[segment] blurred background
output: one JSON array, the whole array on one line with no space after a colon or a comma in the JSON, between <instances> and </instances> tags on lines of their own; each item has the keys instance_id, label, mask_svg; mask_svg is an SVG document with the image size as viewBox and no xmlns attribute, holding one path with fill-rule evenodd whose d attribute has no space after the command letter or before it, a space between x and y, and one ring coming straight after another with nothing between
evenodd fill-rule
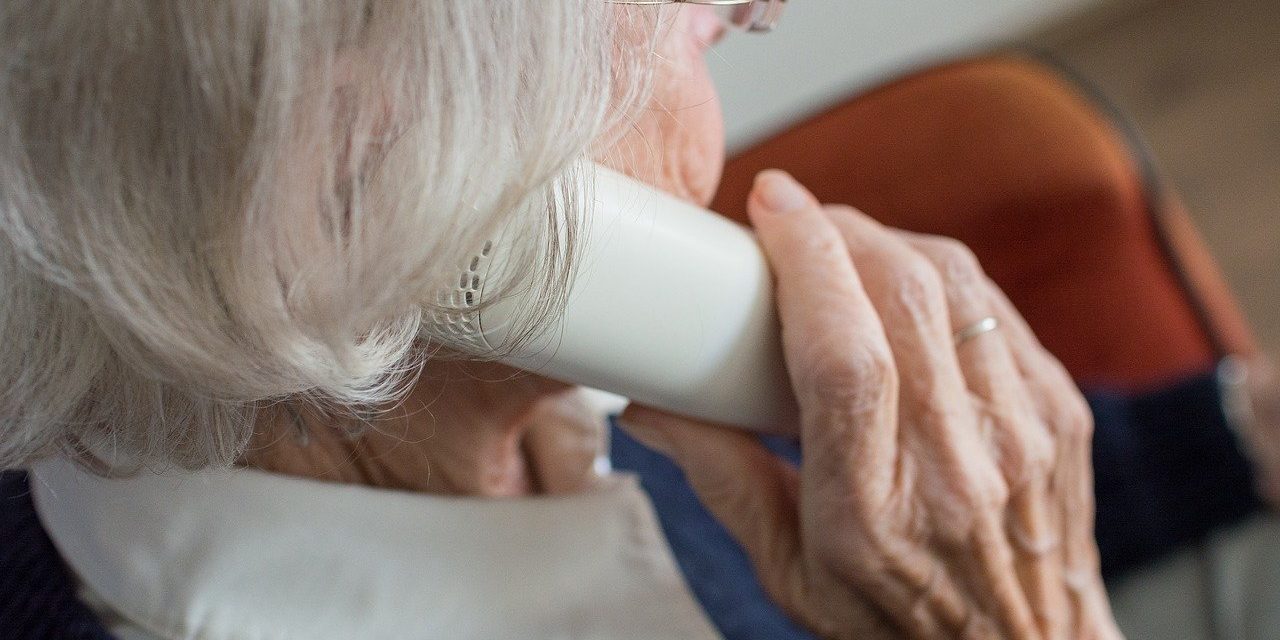
<instances>
[{"instance_id":1,"label":"blurred background","mask_svg":"<svg viewBox=\"0 0 1280 640\"><path fill-rule=\"evenodd\" d=\"M764 38L736 35L718 47L711 65L724 97L731 151L740 150L816 111L908 71L953 58L1010 45L1030 47L1051 54L1097 88L1132 120L1153 150L1161 175L1180 193L1267 352L1280 354L1280 117L1280 0L792 0L779 31ZM1280 521L1266 515L1214 536L1208 543L1113 583L1112 595L1119 619L1131 639L1280 639Z\"/></svg>"},{"instance_id":2,"label":"blurred background","mask_svg":"<svg viewBox=\"0 0 1280 640\"><path fill-rule=\"evenodd\" d=\"M1027 45L1050 52L1098 86L1136 122L1152 147L1165 175L1181 193L1268 351L1280 352L1280 164L1280 0L793 0L780 30L766 38L732 37L720 46L711 66L724 97L731 148L739 149L848 94L932 62L1008 44Z\"/></svg>"}]
</instances>

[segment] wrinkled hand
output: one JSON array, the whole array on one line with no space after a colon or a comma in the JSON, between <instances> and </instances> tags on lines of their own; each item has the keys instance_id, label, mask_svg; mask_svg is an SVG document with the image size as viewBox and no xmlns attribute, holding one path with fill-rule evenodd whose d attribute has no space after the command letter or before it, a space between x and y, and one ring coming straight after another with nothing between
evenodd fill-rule
<instances>
[{"instance_id":1,"label":"wrinkled hand","mask_svg":"<svg viewBox=\"0 0 1280 640\"><path fill-rule=\"evenodd\" d=\"M746 548L768 593L799 620L824 638L1118 638L1101 579L1094 540L1089 409L1063 369L1039 344L1007 300L981 272L972 254L956 242L891 230L847 207L823 207L784 173L766 172L758 180L749 205L751 219L775 272L784 348L801 412L802 467L797 470L770 454L750 435L633 406L621 418L636 437L673 457L707 506ZM956 345L953 333L991 315L999 319L1001 328Z\"/></svg>"},{"instance_id":2,"label":"wrinkled hand","mask_svg":"<svg viewBox=\"0 0 1280 640\"><path fill-rule=\"evenodd\" d=\"M497 364L436 359L428 363L404 402L363 416L330 414L298 405L270 407L263 415L245 461L249 465L279 473L431 493L493 497L569 493L584 490L598 479L593 466L604 445L606 418L585 396L581 389Z\"/></svg>"}]
</instances>

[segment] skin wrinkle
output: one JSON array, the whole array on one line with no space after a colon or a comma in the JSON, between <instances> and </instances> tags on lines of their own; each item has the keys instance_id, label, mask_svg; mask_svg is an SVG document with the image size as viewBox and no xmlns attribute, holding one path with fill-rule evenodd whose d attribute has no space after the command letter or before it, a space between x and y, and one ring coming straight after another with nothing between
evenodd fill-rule
<instances>
[{"instance_id":1,"label":"skin wrinkle","mask_svg":"<svg viewBox=\"0 0 1280 640\"><path fill-rule=\"evenodd\" d=\"M1111 619L1104 591L1101 597L1080 594L1082 589L1100 590L1100 577L1080 582L1077 576L1097 573L1098 560L1096 548L1079 542L1081 536L1091 541L1093 505L1091 492L1075 485L1082 483L1092 486L1091 473L1076 478L1072 470L1088 461L1092 422L1083 398L1043 392L1069 379L1061 365L1036 345L1029 329L1003 294L993 287L988 293L988 298L1001 321L1008 329L1010 342L1024 346L1013 350L1019 367L1033 391L1032 396L1059 442L1058 452L1060 462L1055 469L1052 483L1057 492L1067 494L1060 498L1060 509L1053 515L1056 526L1067 531L1062 548L1052 556L1059 559L1063 576L1072 577L1070 592L1061 596L1070 599L1069 626L1079 628L1081 624L1091 624L1103 630L1094 637L1117 637L1102 624Z\"/></svg>"},{"instance_id":2,"label":"skin wrinkle","mask_svg":"<svg viewBox=\"0 0 1280 640\"><path fill-rule=\"evenodd\" d=\"M775 273L783 339L802 412L800 429L805 462L799 470L780 462L748 435L632 406L622 418L635 437L673 458L707 507L744 546L769 594L823 638L865 639L959 637L1043 638L1119 637L1110 620L1092 541L1087 411L1074 386L958 246L927 238L920 241L939 248L937 256L847 207L824 209L810 197L810 208L780 216L765 211L759 191L778 185L778 175L762 177L747 206ZM412 391L434 411L417 411L363 438L352 481L458 494L515 495L535 490L576 490L575 471L599 445L599 417L583 414L574 390L494 365L438 364ZM655 59L660 61L652 104L631 119L627 133L599 157L606 163L694 202L708 202L723 164L723 122L702 59L707 43L690 20L709 15L702 6L676 10ZM951 337L959 320L994 310L1003 328L957 351ZM1030 552L1008 529L1021 523L1035 535L1057 532L1063 543L1047 552ZM1033 459L1044 464L1042 482L1017 482ZM420 434L415 445L384 443L378 433ZM412 474L425 464L438 470L424 483Z\"/></svg>"},{"instance_id":3,"label":"skin wrinkle","mask_svg":"<svg viewBox=\"0 0 1280 640\"><path fill-rule=\"evenodd\" d=\"M748 211L776 274L784 344L801 408L802 466L799 505L803 571L757 565L772 589L783 589L803 622L830 637L1118 638L1097 569L1092 533L1087 410L1073 384L1009 308L963 250L948 241L901 236L844 207L770 215L753 192ZM622 417L632 433L682 441L677 462L692 481L722 458L729 436L723 428L632 408ZM994 313L1009 330L986 334L955 352L952 321ZM742 523L777 517L728 509L706 494L703 502L734 531ZM1016 544L1010 531L1022 524L1042 541L1060 535L1063 545ZM857 385L879 379L892 389L882 397ZM844 257L832 251L832 222L847 246ZM757 192L787 179L766 173L757 179ZM831 286L808 286L817 273ZM767 543L739 537L747 549ZM747 469L739 469L740 482L754 482ZM884 617L866 614L868 601ZM805 584L786 584L794 576L804 576ZM852 625L832 629L833 619ZM868 354L891 353L889 361Z\"/></svg>"},{"instance_id":4,"label":"skin wrinkle","mask_svg":"<svg viewBox=\"0 0 1280 640\"><path fill-rule=\"evenodd\" d=\"M890 529L887 533L882 526L870 540L877 545L877 551L888 563L885 568L888 576L896 576L910 584L914 582L917 591L920 587L920 577L914 574L912 568L929 564L928 557L909 547L900 546L899 542L905 538L901 531ZM908 338L920 324L928 324L920 321L924 313L918 313L907 319L895 318L892 312L901 310L891 309L887 314L884 307L878 307L886 321L888 336L891 346L897 340ZM957 625L960 608L946 606L955 602L949 596L932 603L935 611L951 628ZM920 283L922 289L928 287L930 274L924 272L916 265L913 279L906 282L892 273L886 278L891 284L896 283L908 288L913 284ZM940 594L945 596L955 590L954 586L947 585L928 595L929 601ZM912 406L904 404L900 406L905 424L909 423ZM885 274L869 274L868 286L874 289L878 281L876 276ZM914 300L927 300L927 293L914 298L908 297L908 307L914 306ZM949 502L947 492L938 492L945 502ZM939 477L926 476L926 482L935 482ZM903 361L902 366L911 367L911 363ZM904 381L910 386L915 380L909 379ZM918 633L928 633L922 629L917 629ZM874 292L871 303L875 304ZM944 486L953 486L950 481ZM894 522L892 518L885 522Z\"/></svg>"},{"instance_id":5,"label":"skin wrinkle","mask_svg":"<svg viewBox=\"0 0 1280 640\"><path fill-rule=\"evenodd\" d=\"M1019 488L1045 473L1052 460L1052 440L1031 407L1022 385L1007 383L1015 378L1012 371L1014 367L1005 342L997 340L976 340L958 349L965 376L975 397L975 404L983 415L982 420L994 437L1001 466L1010 485ZM953 309L953 330L968 326L988 313L981 303L986 297L982 288L984 279L975 254L960 243L947 239L938 239L906 232L898 232L899 236L926 255L944 275L949 306ZM1019 424L1030 424L1033 428L1011 428Z\"/></svg>"}]
</instances>

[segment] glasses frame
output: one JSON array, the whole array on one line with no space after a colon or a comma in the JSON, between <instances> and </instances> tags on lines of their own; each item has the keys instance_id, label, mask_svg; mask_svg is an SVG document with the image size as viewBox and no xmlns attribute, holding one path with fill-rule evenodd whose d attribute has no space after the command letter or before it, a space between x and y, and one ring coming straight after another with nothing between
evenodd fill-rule
<instances>
[{"instance_id":1,"label":"glasses frame","mask_svg":"<svg viewBox=\"0 0 1280 640\"><path fill-rule=\"evenodd\" d=\"M786 0L608 0L615 4L640 5L690 4L719 6L749 5L761 2L765 7L764 11L760 18L743 27L746 31L754 33L766 33L773 30L780 20Z\"/></svg>"}]
</instances>

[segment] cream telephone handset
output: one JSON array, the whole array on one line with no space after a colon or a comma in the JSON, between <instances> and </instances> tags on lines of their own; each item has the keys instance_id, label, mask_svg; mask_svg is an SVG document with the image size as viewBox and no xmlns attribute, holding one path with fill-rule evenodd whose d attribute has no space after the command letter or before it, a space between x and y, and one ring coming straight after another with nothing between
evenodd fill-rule
<instances>
[{"instance_id":1,"label":"cream telephone handset","mask_svg":"<svg viewBox=\"0 0 1280 640\"><path fill-rule=\"evenodd\" d=\"M794 405L782 358L769 267L751 231L738 224L598 165L578 255L578 265L565 308L554 327L500 359L505 363L552 378L611 392L641 403L691 417L763 431L781 431ZM476 352L506 343L513 316L531 302L516 294L482 307L486 276L502 266L503 244L499 237L472 260L451 293L461 313L436 314L431 332L451 346Z\"/></svg>"}]
</instances>

